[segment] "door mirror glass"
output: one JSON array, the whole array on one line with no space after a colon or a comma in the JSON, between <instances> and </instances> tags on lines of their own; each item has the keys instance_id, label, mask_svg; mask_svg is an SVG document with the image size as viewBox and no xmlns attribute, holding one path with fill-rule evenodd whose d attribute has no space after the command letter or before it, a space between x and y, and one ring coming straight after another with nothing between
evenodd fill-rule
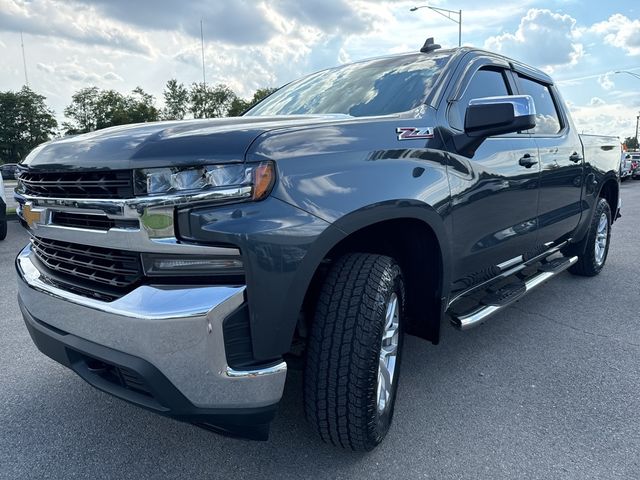
<instances>
[{"instance_id":1,"label":"door mirror glass","mask_svg":"<svg viewBox=\"0 0 640 480\"><path fill-rule=\"evenodd\" d=\"M533 98L527 94L517 96L505 96L480 98L471 100L466 110L465 121L465 134L471 137L476 137L486 138L491 136L518 132L534 128L536 124L536 112Z\"/></svg>"}]
</instances>

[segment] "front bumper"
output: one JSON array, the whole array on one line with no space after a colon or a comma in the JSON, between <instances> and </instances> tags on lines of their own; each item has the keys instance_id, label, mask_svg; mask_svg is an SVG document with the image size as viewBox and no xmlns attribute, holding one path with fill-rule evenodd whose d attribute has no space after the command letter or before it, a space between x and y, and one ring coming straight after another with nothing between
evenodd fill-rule
<instances>
[{"instance_id":1,"label":"front bumper","mask_svg":"<svg viewBox=\"0 0 640 480\"><path fill-rule=\"evenodd\" d=\"M73 370L94 386L140 406L180 419L202 424L214 429L263 439L268 424L282 395L286 374L286 364L281 362L246 371L234 370L227 365L223 333L223 320L245 303L245 287L179 286L141 286L113 302L102 302L59 289L40 272L31 260L30 247L26 247L16 259L19 282L19 301L27 326L34 341L42 352ZM257 425L257 429L248 428L253 424Z\"/></svg>"}]
</instances>

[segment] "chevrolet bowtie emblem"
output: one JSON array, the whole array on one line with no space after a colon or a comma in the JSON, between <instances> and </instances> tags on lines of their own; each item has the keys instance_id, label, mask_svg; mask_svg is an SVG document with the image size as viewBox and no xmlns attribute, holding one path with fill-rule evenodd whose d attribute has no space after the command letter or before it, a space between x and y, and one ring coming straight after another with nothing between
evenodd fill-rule
<instances>
[{"instance_id":1,"label":"chevrolet bowtie emblem","mask_svg":"<svg viewBox=\"0 0 640 480\"><path fill-rule=\"evenodd\" d=\"M22 211L22 217L29 227L30 228L34 228L37 224L41 222L41 218L42 210L34 210L31 205L28 203L23 206Z\"/></svg>"}]
</instances>

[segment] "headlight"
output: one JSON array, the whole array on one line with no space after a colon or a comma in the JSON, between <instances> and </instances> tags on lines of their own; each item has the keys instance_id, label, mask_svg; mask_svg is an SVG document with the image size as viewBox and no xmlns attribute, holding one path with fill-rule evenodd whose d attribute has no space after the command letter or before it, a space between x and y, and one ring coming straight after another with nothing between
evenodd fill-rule
<instances>
[{"instance_id":1,"label":"headlight","mask_svg":"<svg viewBox=\"0 0 640 480\"><path fill-rule=\"evenodd\" d=\"M150 195L177 194L191 192L196 192L234 187L251 187L251 200L259 200L265 198L269 193L275 181L275 169L273 163L268 161L252 164L233 164L190 167L177 167L142 169L135 171L135 195Z\"/></svg>"}]
</instances>

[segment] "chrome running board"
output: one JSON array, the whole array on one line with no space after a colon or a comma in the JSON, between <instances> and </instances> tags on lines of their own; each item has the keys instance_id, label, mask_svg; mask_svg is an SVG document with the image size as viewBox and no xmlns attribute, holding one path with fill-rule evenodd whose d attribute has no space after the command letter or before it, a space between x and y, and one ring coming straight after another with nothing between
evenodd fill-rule
<instances>
[{"instance_id":1,"label":"chrome running board","mask_svg":"<svg viewBox=\"0 0 640 480\"><path fill-rule=\"evenodd\" d=\"M573 257L558 259L557 265L553 265L553 268L549 268L541 267L540 271L521 283L522 294L517 295L509 294L504 295L503 298L497 298L494 293L491 300L472 312L462 315L458 315L450 314L453 325L460 330L466 330L482 323L491 316L499 311L515 302L524 295L543 283L565 270L578 261L578 256Z\"/></svg>"}]
</instances>

